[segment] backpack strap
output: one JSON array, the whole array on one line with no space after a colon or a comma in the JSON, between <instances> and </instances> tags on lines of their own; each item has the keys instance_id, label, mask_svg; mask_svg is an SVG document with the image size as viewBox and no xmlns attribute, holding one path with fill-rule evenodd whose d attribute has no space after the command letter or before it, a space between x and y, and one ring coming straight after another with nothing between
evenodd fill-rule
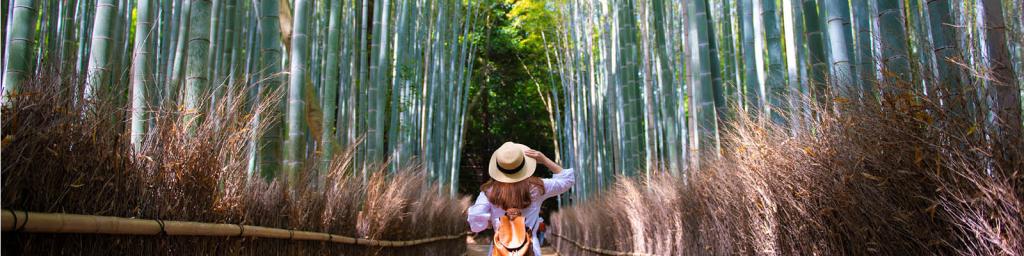
<instances>
[{"instance_id":1,"label":"backpack strap","mask_svg":"<svg viewBox=\"0 0 1024 256\"><path fill-rule=\"evenodd\" d=\"M513 218L518 217L522 216L522 212L521 209L515 208L510 208L505 210L505 215L509 217L511 219L515 219Z\"/></svg>"}]
</instances>

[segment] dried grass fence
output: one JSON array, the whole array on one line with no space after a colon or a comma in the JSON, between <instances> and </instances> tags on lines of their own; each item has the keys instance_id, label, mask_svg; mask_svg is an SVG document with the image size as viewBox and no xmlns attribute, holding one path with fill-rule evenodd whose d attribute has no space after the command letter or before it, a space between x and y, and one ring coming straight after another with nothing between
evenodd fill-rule
<instances>
[{"instance_id":1,"label":"dried grass fence","mask_svg":"<svg viewBox=\"0 0 1024 256\"><path fill-rule=\"evenodd\" d=\"M552 240L560 253L568 255L595 255L619 252L672 255L1024 255L1024 155L1020 137L994 143L988 139L991 127L977 127L974 121L926 101L881 104L841 103L837 112L818 109L819 119L795 137L783 128L743 119L726 137L723 158L701 169L688 171L685 177L654 176L643 178L621 178L597 199L554 213L550 231L568 239Z\"/></svg>"},{"instance_id":2,"label":"dried grass fence","mask_svg":"<svg viewBox=\"0 0 1024 256\"><path fill-rule=\"evenodd\" d=\"M265 118L279 115L271 103L250 108L242 90L225 93L234 96L204 109L202 113L180 113L173 107L156 108L141 147L136 150L130 145L126 119L129 113L122 100L103 96L120 93L100 91L97 98L81 98L81 82L67 77L47 76L27 84L2 108L2 208L50 214L94 215L139 220L162 220L168 234L178 234L177 222L216 223L218 234L231 234L223 237L197 235L196 231L179 235L65 234L20 232L3 232L3 255L409 255L456 255L465 252L465 242L460 239L423 240L462 234L468 230L465 212L469 202L467 198L456 199L437 193L438 187L426 180L420 166L409 166L392 175L382 168L365 181L350 174L351 150L333 156L330 167L320 169L316 159L308 159L297 180L286 182L279 179L268 180L247 172L251 140L259 135L268 119L261 120L259 129L253 129L255 111ZM326 241L281 239L296 236L338 241L358 238L359 245ZM243 235L263 232L272 238L236 235L244 228ZM414 246L390 247L385 245L401 245L402 241L420 241ZM31 225L46 218L33 214L27 219ZM5 228L13 223L13 215L7 213L3 219ZM143 221L147 233L155 231L154 222ZM378 241L380 246L366 246L368 241Z\"/></svg>"}]
</instances>

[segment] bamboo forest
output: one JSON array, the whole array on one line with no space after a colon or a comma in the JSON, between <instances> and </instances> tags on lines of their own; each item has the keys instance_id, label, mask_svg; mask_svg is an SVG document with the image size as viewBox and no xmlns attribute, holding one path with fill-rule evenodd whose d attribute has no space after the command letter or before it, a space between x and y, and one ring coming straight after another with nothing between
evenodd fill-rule
<instances>
[{"instance_id":1,"label":"bamboo forest","mask_svg":"<svg viewBox=\"0 0 1024 256\"><path fill-rule=\"evenodd\" d=\"M1024 255L1024 2L1011 0L3 0L0 194L3 255L800 255Z\"/></svg>"}]
</instances>

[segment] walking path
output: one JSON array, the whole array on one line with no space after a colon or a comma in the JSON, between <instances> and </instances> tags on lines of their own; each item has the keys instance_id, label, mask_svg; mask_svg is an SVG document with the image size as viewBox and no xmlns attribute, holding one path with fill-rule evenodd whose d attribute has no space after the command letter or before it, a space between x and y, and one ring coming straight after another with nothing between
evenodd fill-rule
<instances>
[{"instance_id":1,"label":"walking path","mask_svg":"<svg viewBox=\"0 0 1024 256\"><path fill-rule=\"evenodd\" d=\"M489 245L469 244L467 247L467 251L466 256L488 256L488 251L491 247ZM556 256L560 255L550 246L542 247L542 252L543 256Z\"/></svg>"},{"instance_id":2,"label":"walking path","mask_svg":"<svg viewBox=\"0 0 1024 256\"><path fill-rule=\"evenodd\" d=\"M472 240L473 239L467 239L467 252L463 255L470 256L487 256L490 248L490 244L482 244ZM558 256L559 254L555 251L553 247L545 246L541 248L542 252L542 256Z\"/></svg>"}]
</instances>

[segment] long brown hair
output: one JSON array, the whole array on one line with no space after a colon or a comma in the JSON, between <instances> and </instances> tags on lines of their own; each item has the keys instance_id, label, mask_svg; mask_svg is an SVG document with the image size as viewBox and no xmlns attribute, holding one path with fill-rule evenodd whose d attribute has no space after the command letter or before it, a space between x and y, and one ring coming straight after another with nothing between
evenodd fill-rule
<instances>
[{"instance_id":1,"label":"long brown hair","mask_svg":"<svg viewBox=\"0 0 1024 256\"><path fill-rule=\"evenodd\" d=\"M522 209L528 207L532 202L531 188L536 186L539 190L541 195L545 193L543 182L541 178L533 176L524 180L513 183L507 183L499 182L493 179L490 180L481 186L481 191L483 191L491 203L503 209L513 209L511 208Z\"/></svg>"}]
</instances>

